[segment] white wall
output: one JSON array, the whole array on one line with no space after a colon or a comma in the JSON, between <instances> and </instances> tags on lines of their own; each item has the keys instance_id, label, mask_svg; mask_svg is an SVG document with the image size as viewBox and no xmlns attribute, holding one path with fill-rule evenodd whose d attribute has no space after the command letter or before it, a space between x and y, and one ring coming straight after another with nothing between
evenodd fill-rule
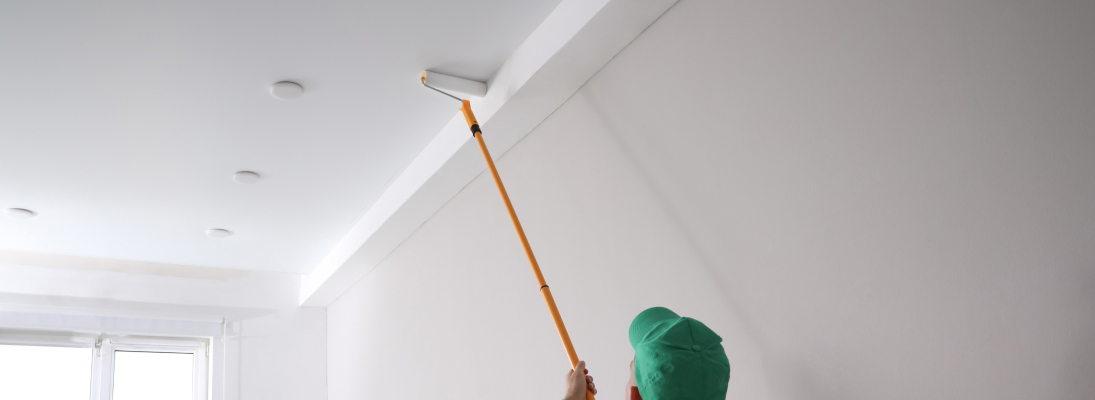
<instances>
[{"instance_id":1,"label":"white wall","mask_svg":"<svg viewBox=\"0 0 1095 400\"><path fill-rule=\"evenodd\" d=\"M594 77L583 89L498 162L581 356L609 398L620 395L630 354L625 332L633 314L650 305L664 305L708 323L724 337L732 365L731 398L863 398L1068 399L1095 398L1095 207L1095 49L1095 2L823 2L682 0ZM480 176L328 310L328 389L331 400L367 398L559 398L567 362L489 176Z\"/></svg>"},{"instance_id":2,"label":"white wall","mask_svg":"<svg viewBox=\"0 0 1095 400\"><path fill-rule=\"evenodd\" d=\"M323 400L327 399L326 362L326 309L314 307L293 307L280 310L274 314L229 323L226 344L225 400Z\"/></svg>"},{"instance_id":3,"label":"white wall","mask_svg":"<svg viewBox=\"0 0 1095 400\"><path fill-rule=\"evenodd\" d=\"M556 398L562 395L562 376L570 367L530 270L492 182L480 176L358 284L328 308L328 352L329 392L332 400L366 398L465 399ZM725 337L736 361L751 364L758 362L732 310L701 261L618 148L595 124L574 105L567 105L557 113L584 119L568 129L555 117L540 128L551 134L531 134L500 162L527 231L580 356L588 360L592 374L609 388L623 387L631 355L626 333L631 317L648 306L664 305L705 321ZM735 387L760 389L758 370L741 370Z\"/></svg>"}]
</instances>

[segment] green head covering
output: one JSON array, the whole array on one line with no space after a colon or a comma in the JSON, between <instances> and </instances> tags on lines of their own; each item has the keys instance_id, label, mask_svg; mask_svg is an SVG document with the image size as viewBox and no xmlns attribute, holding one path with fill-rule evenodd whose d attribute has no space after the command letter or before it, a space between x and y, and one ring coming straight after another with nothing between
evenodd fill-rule
<instances>
[{"instance_id":1,"label":"green head covering","mask_svg":"<svg viewBox=\"0 0 1095 400\"><path fill-rule=\"evenodd\" d=\"M640 394L644 400L725 400L729 380L730 366L719 336L701 322L691 318L683 317L664 307L653 307L642 312L634 319L629 328L629 339L636 353L634 367L635 377Z\"/></svg>"}]
</instances>

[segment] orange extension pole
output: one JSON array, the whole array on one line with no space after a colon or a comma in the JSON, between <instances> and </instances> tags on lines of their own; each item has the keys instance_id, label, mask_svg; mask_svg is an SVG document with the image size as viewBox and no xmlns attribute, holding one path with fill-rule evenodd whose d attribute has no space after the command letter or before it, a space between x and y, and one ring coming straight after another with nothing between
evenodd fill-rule
<instances>
[{"instance_id":1,"label":"orange extension pole","mask_svg":"<svg viewBox=\"0 0 1095 400\"><path fill-rule=\"evenodd\" d=\"M462 100L461 110L469 126L478 142L479 146L509 214L511 220L523 247L525 253L534 273L544 299L572 365L572 368L576 367L579 360L568 333L546 282L520 222L482 136L481 131L473 114L468 100ZM587 391L586 396L587 400L595 400L592 392Z\"/></svg>"}]
</instances>

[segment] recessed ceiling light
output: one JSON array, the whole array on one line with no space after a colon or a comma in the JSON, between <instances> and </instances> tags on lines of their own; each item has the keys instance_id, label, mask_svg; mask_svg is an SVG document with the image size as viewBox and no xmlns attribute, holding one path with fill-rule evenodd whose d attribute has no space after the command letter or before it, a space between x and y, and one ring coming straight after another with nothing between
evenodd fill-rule
<instances>
[{"instance_id":1,"label":"recessed ceiling light","mask_svg":"<svg viewBox=\"0 0 1095 400\"><path fill-rule=\"evenodd\" d=\"M233 180L238 183L245 184L252 184L257 183L260 179L260 175L254 172L250 171L240 171L233 174Z\"/></svg>"},{"instance_id":2,"label":"recessed ceiling light","mask_svg":"<svg viewBox=\"0 0 1095 400\"><path fill-rule=\"evenodd\" d=\"M212 238L222 238L227 237L233 235L233 232L225 229L215 228L206 230L206 235Z\"/></svg>"},{"instance_id":3,"label":"recessed ceiling light","mask_svg":"<svg viewBox=\"0 0 1095 400\"><path fill-rule=\"evenodd\" d=\"M281 100L293 100L301 97L304 92L304 90L302 86L294 82L288 81L276 82L271 86L270 91L273 96L274 97Z\"/></svg>"},{"instance_id":4,"label":"recessed ceiling light","mask_svg":"<svg viewBox=\"0 0 1095 400\"><path fill-rule=\"evenodd\" d=\"M33 217L37 215L37 213L31 210L19 208L8 208L3 211L4 215L10 218L17 219L28 219Z\"/></svg>"}]
</instances>

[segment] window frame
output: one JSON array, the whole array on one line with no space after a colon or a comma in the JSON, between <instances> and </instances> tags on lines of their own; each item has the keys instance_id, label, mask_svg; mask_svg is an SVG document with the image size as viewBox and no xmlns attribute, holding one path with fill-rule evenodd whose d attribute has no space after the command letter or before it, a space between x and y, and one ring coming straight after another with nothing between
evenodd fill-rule
<instances>
[{"instance_id":1,"label":"window frame","mask_svg":"<svg viewBox=\"0 0 1095 400\"><path fill-rule=\"evenodd\" d=\"M91 386L89 396L89 400L111 400L113 396L114 364L116 351L129 351L192 354L193 400L211 400L210 346L211 342L210 338L189 337L167 337L114 335L74 332L41 331L0 329L0 344L7 345L92 348Z\"/></svg>"}]
</instances>

